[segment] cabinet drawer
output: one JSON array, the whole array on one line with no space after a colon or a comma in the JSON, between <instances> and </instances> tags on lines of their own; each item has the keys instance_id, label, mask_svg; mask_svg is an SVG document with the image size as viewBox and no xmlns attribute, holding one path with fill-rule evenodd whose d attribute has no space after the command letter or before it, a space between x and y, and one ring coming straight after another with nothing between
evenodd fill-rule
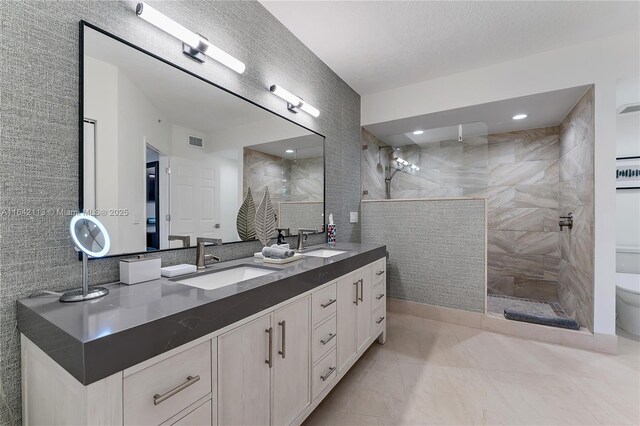
<instances>
[{"instance_id":1,"label":"cabinet drawer","mask_svg":"<svg viewBox=\"0 0 640 426\"><path fill-rule=\"evenodd\" d=\"M375 311L379 307L384 304L386 295L386 283L383 281L377 283L373 286L372 295L372 309Z\"/></svg>"},{"instance_id":2,"label":"cabinet drawer","mask_svg":"<svg viewBox=\"0 0 640 426\"><path fill-rule=\"evenodd\" d=\"M384 258L373 263L372 266L373 280L374 284L380 282L380 281L385 282L386 280L386 259Z\"/></svg>"},{"instance_id":3,"label":"cabinet drawer","mask_svg":"<svg viewBox=\"0 0 640 426\"><path fill-rule=\"evenodd\" d=\"M203 404L175 422L170 425L172 426L197 426L212 425L212 404L211 400L209 400Z\"/></svg>"},{"instance_id":4,"label":"cabinet drawer","mask_svg":"<svg viewBox=\"0 0 640 426\"><path fill-rule=\"evenodd\" d=\"M312 345L313 363L315 363L330 350L336 346L337 338L336 334L337 332L337 325L336 316L334 316L316 328L313 332L313 341Z\"/></svg>"},{"instance_id":5,"label":"cabinet drawer","mask_svg":"<svg viewBox=\"0 0 640 426\"><path fill-rule=\"evenodd\" d=\"M314 399L328 386L337 375L336 370L337 361L335 348L329 354L322 359L320 361L313 369L312 394L312 399Z\"/></svg>"},{"instance_id":6,"label":"cabinet drawer","mask_svg":"<svg viewBox=\"0 0 640 426\"><path fill-rule=\"evenodd\" d=\"M386 313L384 308L384 304L375 309L372 315L372 328L374 331L374 335L376 335L377 330L381 329L384 325L386 320Z\"/></svg>"},{"instance_id":7,"label":"cabinet drawer","mask_svg":"<svg viewBox=\"0 0 640 426\"><path fill-rule=\"evenodd\" d=\"M336 282L326 287L313 293L312 296L312 321L314 325L330 316L336 312L337 299L336 294Z\"/></svg>"},{"instance_id":8,"label":"cabinet drawer","mask_svg":"<svg viewBox=\"0 0 640 426\"><path fill-rule=\"evenodd\" d=\"M130 376L124 378L123 389L124 413L124 424L129 425L156 425L163 422L211 392L211 343L208 341L148 367Z\"/></svg>"}]
</instances>

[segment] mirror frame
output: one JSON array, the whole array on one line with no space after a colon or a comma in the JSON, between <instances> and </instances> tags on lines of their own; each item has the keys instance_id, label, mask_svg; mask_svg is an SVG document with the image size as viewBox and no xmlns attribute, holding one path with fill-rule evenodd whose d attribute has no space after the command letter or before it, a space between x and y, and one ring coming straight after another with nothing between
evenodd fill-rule
<instances>
[{"instance_id":1,"label":"mirror frame","mask_svg":"<svg viewBox=\"0 0 640 426\"><path fill-rule=\"evenodd\" d=\"M79 114L78 125L79 151L78 168L79 194L78 213L84 213L84 133L83 129L84 117L84 29L89 28L128 46L143 54L147 55L186 74L223 91L306 130L323 138L323 203L324 233L326 236L326 176L326 136L319 133L261 105L207 79L168 60L146 50L122 38L84 20L79 20ZM195 249L195 246L137 252L127 252L115 254L108 254L101 258L106 258L158 253L179 250ZM223 245L231 244L252 243L259 240L252 241L237 241L223 242Z\"/></svg>"}]
</instances>

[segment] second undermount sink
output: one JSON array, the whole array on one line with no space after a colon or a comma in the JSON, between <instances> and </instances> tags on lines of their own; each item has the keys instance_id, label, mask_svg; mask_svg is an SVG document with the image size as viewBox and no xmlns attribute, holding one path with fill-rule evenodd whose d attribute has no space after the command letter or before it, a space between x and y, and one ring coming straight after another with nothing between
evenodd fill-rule
<instances>
[{"instance_id":1,"label":"second undermount sink","mask_svg":"<svg viewBox=\"0 0 640 426\"><path fill-rule=\"evenodd\" d=\"M254 266L239 265L237 266L217 271L202 273L193 277L177 280L175 282L207 290L217 289L244 281L273 273L277 271L273 269Z\"/></svg>"},{"instance_id":2,"label":"second undermount sink","mask_svg":"<svg viewBox=\"0 0 640 426\"><path fill-rule=\"evenodd\" d=\"M303 254L304 256L317 257L327 258L339 255L347 252L345 251L330 249L318 249L313 251L305 252Z\"/></svg>"}]
</instances>

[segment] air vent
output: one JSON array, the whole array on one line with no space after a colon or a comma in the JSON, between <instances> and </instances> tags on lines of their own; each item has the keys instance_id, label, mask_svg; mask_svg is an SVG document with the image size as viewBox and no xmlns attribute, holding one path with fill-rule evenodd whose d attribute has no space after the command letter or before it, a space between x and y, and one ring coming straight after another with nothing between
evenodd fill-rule
<instances>
[{"instance_id":1,"label":"air vent","mask_svg":"<svg viewBox=\"0 0 640 426\"><path fill-rule=\"evenodd\" d=\"M202 149L203 147L203 140L204 139L193 136L189 136L188 138L188 142L189 146Z\"/></svg>"},{"instance_id":2,"label":"air vent","mask_svg":"<svg viewBox=\"0 0 640 426\"><path fill-rule=\"evenodd\" d=\"M622 109L619 110L619 114L624 114L628 113L639 112L640 110L640 104L629 104L631 105L626 105L620 108Z\"/></svg>"}]
</instances>

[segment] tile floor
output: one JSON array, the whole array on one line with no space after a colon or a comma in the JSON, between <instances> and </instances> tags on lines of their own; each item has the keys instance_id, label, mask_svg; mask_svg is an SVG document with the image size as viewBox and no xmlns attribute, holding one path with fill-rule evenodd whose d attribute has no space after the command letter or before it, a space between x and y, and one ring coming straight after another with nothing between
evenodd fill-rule
<instances>
[{"instance_id":1,"label":"tile floor","mask_svg":"<svg viewBox=\"0 0 640 426\"><path fill-rule=\"evenodd\" d=\"M618 356L607 355L522 339L397 313L389 313L386 345L374 344L309 417L304 425L473 425L477 424L498 425L597 425L640 424L640 342L621 335Z\"/></svg>"}]
</instances>

